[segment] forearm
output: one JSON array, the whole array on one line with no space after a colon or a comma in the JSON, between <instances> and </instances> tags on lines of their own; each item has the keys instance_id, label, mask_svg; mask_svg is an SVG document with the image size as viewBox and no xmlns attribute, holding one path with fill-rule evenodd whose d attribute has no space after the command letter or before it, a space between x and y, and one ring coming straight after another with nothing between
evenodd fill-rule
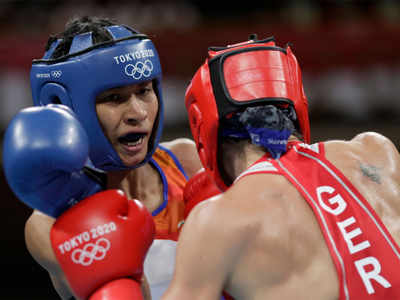
<instances>
[{"instance_id":1,"label":"forearm","mask_svg":"<svg viewBox=\"0 0 400 300\"><path fill-rule=\"evenodd\" d=\"M49 236L50 230L55 221L55 219L39 212L40 211L34 211L25 224L25 243L29 252L36 262L44 268L49 274L53 286L61 299L66 300L71 298L72 294L66 280L60 267L59 267L52 249Z\"/></svg>"},{"instance_id":2,"label":"forearm","mask_svg":"<svg viewBox=\"0 0 400 300\"><path fill-rule=\"evenodd\" d=\"M76 298L74 298L71 292L70 288L67 283L63 275L61 276L56 276L55 274L51 274L49 273L53 286L58 294L62 300L76 300Z\"/></svg>"}]
</instances>

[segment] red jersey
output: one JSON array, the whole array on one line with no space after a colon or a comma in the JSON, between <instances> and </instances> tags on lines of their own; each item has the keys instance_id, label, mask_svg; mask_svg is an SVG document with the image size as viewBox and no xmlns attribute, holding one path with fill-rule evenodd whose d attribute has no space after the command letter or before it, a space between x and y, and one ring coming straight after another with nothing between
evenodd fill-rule
<instances>
[{"instance_id":1,"label":"red jersey","mask_svg":"<svg viewBox=\"0 0 400 300\"><path fill-rule=\"evenodd\" d=\"M241 174L236 180L252 174L269 173L283 175L294 185L311 207L318 221L336 268L340 286L340 300L361 299L369 300L400 299L400 249L374 210L346 177L331 163L325 158L324 147L323 143L310 145L296 142L289 144L287 153L279 159L275 160L266 155Z\"/></svg>"}]
</instances>

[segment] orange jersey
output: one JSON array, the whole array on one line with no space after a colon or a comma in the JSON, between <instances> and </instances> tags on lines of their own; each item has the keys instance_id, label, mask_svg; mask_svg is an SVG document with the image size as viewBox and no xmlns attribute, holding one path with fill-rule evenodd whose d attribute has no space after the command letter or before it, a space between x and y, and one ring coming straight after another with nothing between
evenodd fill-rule
<instances>
[{"instance_id":1,"label":"orange jersey","mask_svg":"<svg viewBox=\"0 0 400 300\"><path fill-rule=\"evenodd\" d=\"M184 217L184 211L183 190L187 181L187 177L180 163L172 152L160 145L155 152L150 162L159 172L161 176L163 184L163 196L164 200L162 204L159 208L152 212L153 218L156 225L156 239L164 239L177 240L180 227L183 223Z\"/></svg>"},{"instance_id":2,"label":"orange jersey","mask_svg":"<svg viewBox=\"0 0 400 300\"><path fill-rule=\"evenodd\" d=\"M144 264L144 271L151 290L152 299L156 300L161 298L161 296L166 290L172 278L174 269L175 261L176 246L180 230L184 220L184 216L185 206L183 198L183 191L188 178L176 156L169 150L164 147L159 145L149 162L158 172L162 180L163 188L163 202L152 214L156 227L156 236L147 254ZM106 189L106 177L105 173L97 171L91 167L87 167L85 171L91 178L100 184Z\"/></svg>"},{"instance_id":3,"label":"orange jersey","mask_svg":"<svg viewBox=\"0 0 400 300\"><path fill-rule=\"evenodd\" d=\"M152 212L153 218L156 225L156 236L154 241L148 252L144 265L144 270L151 289L152 299L160 299L167 288L172 278L175 262L176 245L180 229L184 219L184 210L185 206L183 198L183 190L187 181L187 177L181 165L174 154L171 151L159 145L150 162L158 171L162 179L163 187L163 203L156 210Z\"/></svg>"}]
</instances>

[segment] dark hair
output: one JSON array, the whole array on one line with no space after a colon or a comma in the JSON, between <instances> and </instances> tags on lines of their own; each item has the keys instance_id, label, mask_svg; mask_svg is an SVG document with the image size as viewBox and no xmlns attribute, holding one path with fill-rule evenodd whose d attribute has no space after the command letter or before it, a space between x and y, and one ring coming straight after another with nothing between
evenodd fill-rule
<instances>
[{"instance_id":1,"label":"dark hair","mask_svg":"<svg viewBox=\"0 0 400 300\"><path fill-rule=\"evenodd\" d=\"M247 107L243 110L234 113L228 117L221 120L221 131L226 130L237 132L245 131L245 126L250 126L254 128L266 128L280 130L286 129L291 131L292 134L301 140L303 140L303 136L298 129L297 115L292 105L283 105L279 106L273 105L263 105L261 106ZM230 137L222 137L231 141L240 140L240 138Z\"/></svg>"},{"instance_id":2,"label":"dark hair","mask_svg":"<svg viewBox=\"0 0 400 300\"><path fill-rule=\"evenodd\" d=\"M96 44L107 41L112 40L112 36L103 28L117 24L106 18L93 17L87 16L73 18L65 24L65 31L55 35L50 36L47 43L45 50L47 51L50 47L53 42L61 38L61 41L50 58L55 59L67 55L70 49L73 39L76 35L88 32L92 32L93 44Z\"/></svg>"},{"instance_id":3,"label":"dark hair","mask_svg":"<svg viewBox=\"0 0 400 300\"><path fill-rule=\"evenodd\" d=\"M247 131L246 127L249 126L255 128L265 128L279 130L289 130L291 134L303 141L303 137L297 128L297 118L296 113L292 105L285 104L287 105L266 105L247 107L230 115L220 120L220 125L218 142L218 167L220 171L220 174L224 181L228 186L232 184L234 178L231 178L231 174L228 174L224 168L222 158L223 154L220 150L221 143L224 143L229 146L234 145L245 145L241 142L246 141L253 144L252 138L247 134L241 134Z\"/></svg>"}]
</instances>

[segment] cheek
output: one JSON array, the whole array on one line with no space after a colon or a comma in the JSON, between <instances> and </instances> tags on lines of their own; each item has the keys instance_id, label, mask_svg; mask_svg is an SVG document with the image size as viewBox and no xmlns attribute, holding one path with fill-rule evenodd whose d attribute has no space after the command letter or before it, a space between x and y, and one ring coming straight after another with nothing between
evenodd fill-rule
<instances>
[{"instance_id":1,"label":"cheek","mask_svg":"<svg viewBox=\"0 0 400 300\"><path fill-rule=\"evenodd\" d=\"M98 104L96 107L97 117L100 125L104 133L107 137L108 138L110 138L109 133L109 132L113 125L113 117L112 119L113 114L112 111L111 111L104 106L106 105Z\"/></svg>"},{"instance_id":2,"label":"cheek","mask_svg":"<svg viewBox=\"0 0 400 300\"><path fill-rule=\"evenodd\" d=\"M96 107L96 111L98 120L102 128L104 129L106 121L107 121L105 117L106 113L105 112L104 105L100 104L97 104Z\"/></svg>"},{"instance_id":3,"label":"cheek","mask_svg":"<svg viewBox=\"0 0 400 300\"><path fill-rule=\"evenodd\" d=\"M151 119L153 123L154 123L156 119L158 114L159 106L157 98L156 99L156 100L151 103L148 107L148 112L149 116Z\"/></svg>"}]
</instances>

